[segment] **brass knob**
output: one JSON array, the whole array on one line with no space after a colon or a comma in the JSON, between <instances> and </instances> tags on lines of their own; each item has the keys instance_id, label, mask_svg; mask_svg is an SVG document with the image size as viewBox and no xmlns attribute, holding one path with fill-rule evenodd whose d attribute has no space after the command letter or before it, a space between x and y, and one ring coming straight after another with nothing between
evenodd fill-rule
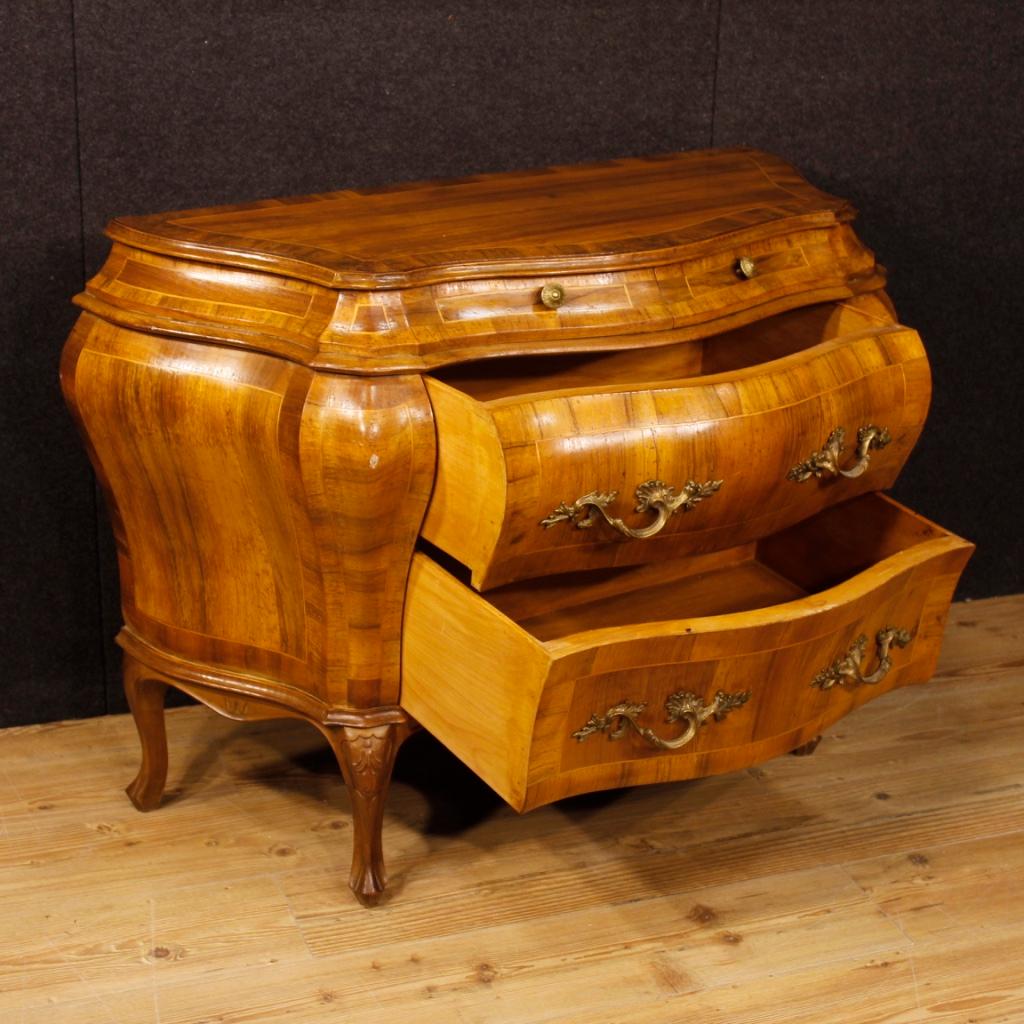
<instances>
[{"instance_id":1,"label":"brass knob","mask_svg":"<svg viewBox=\"0 0 1024 1024\"><path fill-rule=\"evenodd\" d=\"M560 284L554 283L548 283L540 290L540 300L543 305L550 309L557 309L565 302L565 290Z\"/></svg>"},{"instance_id":2,"label":"brass knob","mask_svg":"<svg viewBox=\"0 0 1024 1024\"><path fill-rule=\"evenodd\" d=\"M748 280L754 277L757 273L757 266L755 261L751 257L743 256L736 261L735 267L735 271L739 277Z\"/></svg>"}]
</instances>

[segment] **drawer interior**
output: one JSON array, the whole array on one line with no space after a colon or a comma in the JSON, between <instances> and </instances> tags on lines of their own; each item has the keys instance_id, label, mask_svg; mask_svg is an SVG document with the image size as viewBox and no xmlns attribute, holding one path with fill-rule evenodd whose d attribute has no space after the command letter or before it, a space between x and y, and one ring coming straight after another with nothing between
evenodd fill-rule
<instances>
[{"instance_id":1,"label":"drawer interior","mask_svg":"<svg viewBox=\"0 0 1024 1024\"><path fill-rule=\"evenodd\" d=\"M478 401L487 402L552 391L647 385L732 372L790 356L841 337L892 326L894 321L883 301L870 294L837 303L823 303L792 310L707 338L618 351L485 359L433 370L432 376Z\"/></svg>"},{"instance_id":2,"label":"drawer interior","mask_svg":"<svg viewBox=\"0 0 1024 1024\"><path fill-rule=\"evenodd\" d=\"M947 536L942 529L888 499L873 493L828 509L795 526L754 543L707 555L636 566L570 573L510 584L488 592L488 601L541 642L595 629L744 612L788 602L839 584L885 558L933 538Z\"/></svg>"}]
</instances>

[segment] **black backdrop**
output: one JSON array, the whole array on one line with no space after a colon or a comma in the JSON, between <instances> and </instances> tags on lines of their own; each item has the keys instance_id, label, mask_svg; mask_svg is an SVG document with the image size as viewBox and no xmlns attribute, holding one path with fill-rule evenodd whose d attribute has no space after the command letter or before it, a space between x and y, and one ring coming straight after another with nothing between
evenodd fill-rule
<instances>
[{"instance_id":1,"label":"black backdrop","mask_svg":"<svg viewBox=\"0 0 1024 1024\"><path fill-rule=\"evenodd\" d=\"M858 231L889 268L891 293L904 321L922 330L933 362L935 393L929 426L894 494L980 545L961 587L961 598L1015 592L1021 588L1021 429L1016 366L1023 307L1024 6L1005 2L729 0L257 0L1 0L0 13L0 449L5 496L0 505L0 725L123 710L113 638L119 622L113 545L91 475L58 394L58 352L76 314L68 301L104 258L103 224L110 216L402 180L716 145L751 144L779 153L826 189L851 198L862 211Z\"/></svg>"}]
</instances>

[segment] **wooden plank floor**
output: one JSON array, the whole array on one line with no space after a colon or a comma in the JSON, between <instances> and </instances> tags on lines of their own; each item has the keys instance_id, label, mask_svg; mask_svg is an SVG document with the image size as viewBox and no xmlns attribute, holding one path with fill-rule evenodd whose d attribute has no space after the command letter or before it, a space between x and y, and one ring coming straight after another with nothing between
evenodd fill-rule
<instances>
[{"instance_id":1,"label":"wooden plank floor","mask_svg":"<svg viewBox=\"0 0 1024 1024\"><path fill-rule=\"evenodd\" d=\"M403 750L384 828L395 898L371 912L356 906L345 888L350 840L345 792L327 750L312 729L289 721L240 726L195 706L168 712L172 761L167 804L149 816L134 812L121 792L137 766L135 731L126 716L12 729L0 733L0 1019L7 1024L252 1024L413 1024L528 1024L756 1024L1011 1024L1024 1019L1024 595L956 606L937 681L879 699L833 728L812 758L784 758L729 776L579 799L517 817L425 735Z\"/></svg>"}]
</instances>

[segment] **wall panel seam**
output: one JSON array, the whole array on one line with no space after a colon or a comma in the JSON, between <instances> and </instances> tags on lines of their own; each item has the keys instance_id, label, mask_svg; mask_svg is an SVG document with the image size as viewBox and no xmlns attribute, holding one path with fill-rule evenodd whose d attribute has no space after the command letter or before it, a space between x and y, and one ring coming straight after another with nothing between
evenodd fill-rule
<instances>
[{"instance_id":1,"label":"wall panel seam","mask_svg":"<svg viewBox=\"0 0 1024 1024\"><path fill-rule=\"evenodd\" d=\"M715 28L715 41L713 59L711 105L708 146L713 149L715 145L715 133L717 113L717 100L720 56L722 12L723 0L717 0L717 12Z\"/></svg>"},{"instance_id":2,"label":"wall panel seam","mask_svg":"<svg viewBox=\"0 0 1024 1024\"><path fill-rule=\"evenodd\" d=\"M91 476L91 509L92 517L93 563L96 576L94 617L98 625L98 662L99 674L98 683L102 692L102 706L105 714L111 713L108 683L109 669L104 631L104 580L100 539L100 531L103 527L98 486L95 478ZM84 181L82 163L82 140L80 112L78 46L75 0L68 0L70 31L74 120L74 140L77 181L77 198L79 221L80 275L79 288L84 288L86 276L86 231L84 207Z\"/></svg>"}]
</instances>

